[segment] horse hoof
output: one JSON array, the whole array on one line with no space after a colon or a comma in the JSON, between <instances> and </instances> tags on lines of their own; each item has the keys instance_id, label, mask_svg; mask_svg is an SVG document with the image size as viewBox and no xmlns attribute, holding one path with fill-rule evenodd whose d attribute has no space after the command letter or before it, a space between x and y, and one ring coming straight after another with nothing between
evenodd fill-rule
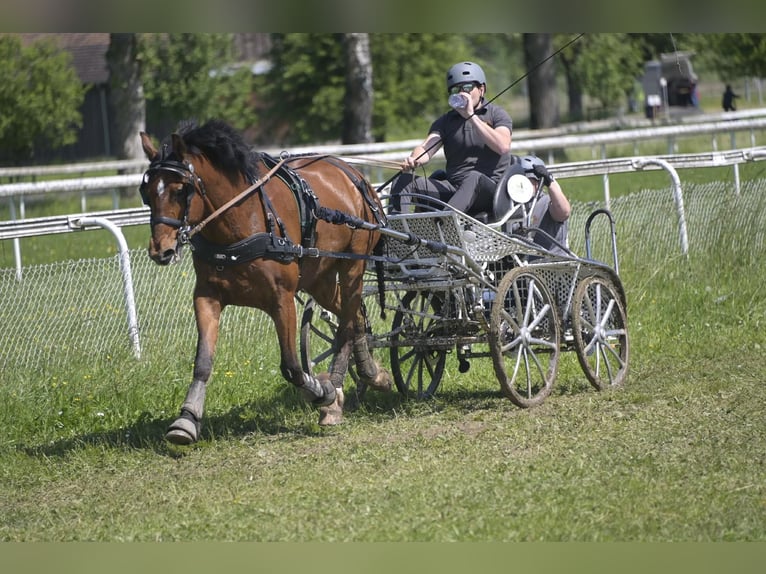
<instances>
[{"instance_id":1,"label":"horse hoof","mask_svg":"<svg viewBox=\"0 0 766 574\"><path fill-rule=\"evenodd\" d=\"M319 421L319 426L332 426L340 424L343 422L343 416L344 394L342 388L337 388L335 391L335 400L329 405L320 408Z\"/></svg>"},{"instance_id":2,"label":"horse hoof","mask_svg":"<svg viewBox=\"0 0 766 574\"><path fill-rule=\"evenodd\" d=\"M181 445L188 445L197 441L197 429L195 424L191 421L183 417L177 419L169 428L165 435L165 439L172 444Z\"/></svg>"},{"instance_id":3,"label":"horse hoof","mask_svg":"<svg viewBox=\"0 0 766 574\"><path fill-rule=\"evenodd\" d=\"M367 381L370 387L377 391L384 392L390 392L393 387L393 380L389 372L378 365L378 370L374 379Z\"/></svg>"}]
</instances>

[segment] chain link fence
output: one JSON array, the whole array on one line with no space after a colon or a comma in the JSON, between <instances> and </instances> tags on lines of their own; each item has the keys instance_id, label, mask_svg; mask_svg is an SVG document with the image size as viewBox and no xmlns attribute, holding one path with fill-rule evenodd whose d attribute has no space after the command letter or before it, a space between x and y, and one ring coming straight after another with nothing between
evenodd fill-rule
<instances>
[{"instance_id":1,"label":"chain link fence","mask_svg":"<svg viewBox=\"0 0 766 574\"><path fill-rule=\"evenodd\" d=\"M132 357L132 344L129 337L118 254L112 258L73 260L53 264L26 267L20 281L14 269L0 269L0 372L17 369L33 372L49 371L73 361L89 364L114 357ZM683 188L690 257L707 256L740 258L745 265L761 266L766 248L766 179L743 182L738 195L732 183L687 184ZM161 268L149 259L144 249L130 251L143 362L158 359L161 354L180 353L192 360L196 338L192 296L194 273L189 252L179 264ZM620 272L623 278L649 272L681 257L678 222L672 191L668 189L647 190L612 200L610 207L615 220ZM260 311L229 306L222 314L220 346L240 346L252 352L269 341L277 342L270 319ZM584 223L592 210L604 206L574 202L570 226L570 245L577 254L585 255ZM612 264L610 227L598 218L592 224L590 241L592 258Z\"/></svg>"}]
</instances>

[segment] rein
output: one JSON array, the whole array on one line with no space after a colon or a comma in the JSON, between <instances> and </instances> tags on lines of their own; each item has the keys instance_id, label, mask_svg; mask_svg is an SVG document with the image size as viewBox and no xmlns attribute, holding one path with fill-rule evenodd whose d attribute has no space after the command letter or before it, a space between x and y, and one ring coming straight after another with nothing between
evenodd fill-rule
<instances>
[{"instance_id":1,"label":"rein","mask_svg":"<svg viewBox=\"0 0 766 574\"><path fill-rule=\"evenodd\" d=\"M201 221L188 231L183 233L180 239L182 243L188 243L190 239L202 230L206 225L236 204L241 201L268 182L271 178L285 162L287 158L282 158L279 162L262 177L255 182L236 196L217 209L207 217Z\"/></svg>"},{"instance_id":2,"label":"rein","mask_svg":"<svg viewBox=\"0 0 766 574\"><path fill-rule=\"evenodd\" d=\"M264 257L285 261L309 257L330 257L344 259L365 260L377 262L398 263L401 259L378 255L327 251L311 246L295 245L289 238L276 236L270 231L259 233L228 246L211 245L202 236L196 237L203 228L230 208L262 187L293 157L283 155L266 174L191 228L187 225L186 214L183 221L164 218L155 218L159 222L178 227L178 245L192 244L193 248L204 258L218 266L233 265L256 258ZM378 224L339 211L321 206L313 205L311 210L314 217L335 225L345 225L352 228L373 231L385 228L386 221L378 216ZM186 185L190 185L193 190L199 188L200 195L210 203L204 191L204 186L199 177L194 178L194 170L191 165L175 162L159 162L152 169L174 172L184 177ZM446 252L446 247L438 242L424 241L411 234L397 238L412 246L424 245L437 252ZM146 175L141 190L144 202L148 204L144 189L147 181ZM365 196L377 217L377 212L370 197ZM354 176L344 169L347 176L356 184ZM272 209L267 196L263 194L268 209ZM281 222L277 219L280 228L284 232ZM188 192L187 203L192 198ZM337 167L343 168L332 162Z\"/></svg>"}]
</instances>

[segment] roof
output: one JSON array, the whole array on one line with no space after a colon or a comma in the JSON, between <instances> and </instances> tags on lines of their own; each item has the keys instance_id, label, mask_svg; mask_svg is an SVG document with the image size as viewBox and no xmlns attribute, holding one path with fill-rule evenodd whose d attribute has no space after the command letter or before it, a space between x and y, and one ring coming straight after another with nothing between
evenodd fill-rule
<instances>
[{"instance_id":1,"label":"roof","mask_svg":"<svg viewBox=\"0 0 766 574\"><path fill-rule=\"evenodd\" d=\"M102 84L108 82L109 74L106 58L106 53L109 47L110 39L110 33L21 33L20 35L23 45L28 45L40 40L47 39L53 40L60 48L69 52L72 56L74 66L83 84Z\"/></svg>"}]
</instances>

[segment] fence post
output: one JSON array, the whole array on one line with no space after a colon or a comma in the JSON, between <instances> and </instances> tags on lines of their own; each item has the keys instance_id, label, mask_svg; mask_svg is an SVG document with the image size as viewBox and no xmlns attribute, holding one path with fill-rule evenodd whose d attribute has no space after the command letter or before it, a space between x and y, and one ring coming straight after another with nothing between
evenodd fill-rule
<instances>
[{"instance_id":1,"label":"fence post","mask_svg":"<svg viewBox=\"0 0 766 574\"><path fill-rule=\"evenodd\" d=\"M13 247L16 272L16 277L19 282L22 278L22 269L20 247L20 242L19 238L13 238ZM16 210L13 196L8 198L9 202L10 216L11 220L16 220Z\"/></svg>"},{"instance_id":2,"label":"fence post","mask_svg":"<svg viewBox=\"0 0 766 574\"><path fill-rule=\"evenodd\" d=\"M609 175L607 171L605 171L602 177L603 181L604 193L604 197L605 205L606 209L610 209L610 188ZM601 155L601 159L607 159L606 144L602 144Z\"/></svg>"},{"instance_id":3,"label":"fence post","mask_svg":"<svg viewBox=\"0 0 766 574\"><path fill-rule=\"evenodd\" d=\"M138 325L128 245L119 227L107 218L99 217L77 216L69 218L68 223L69 227L75 229L83 229L90 226L98 226L111 232L115 237L118 243L121 270L123 279L123 284L128 325L129 336L133 345L134 354L138 360L141 354Z\"/></svg>"},{"instance_id":4,"label":"fence post","mask_svg":"<svg viewBox=\"0 0 766 574\"><path fill-rule=\"evenodd\" d=\"M673 184L673 195L677 211L681 249L683 255L688 257L688 237L685 219L685 214L680 179L677 172L670 163L659 158L634 158L632 161L634 169L643 169L646 165L653 164L660 166L670 174Z\"/></svg>"}]
</instances>

